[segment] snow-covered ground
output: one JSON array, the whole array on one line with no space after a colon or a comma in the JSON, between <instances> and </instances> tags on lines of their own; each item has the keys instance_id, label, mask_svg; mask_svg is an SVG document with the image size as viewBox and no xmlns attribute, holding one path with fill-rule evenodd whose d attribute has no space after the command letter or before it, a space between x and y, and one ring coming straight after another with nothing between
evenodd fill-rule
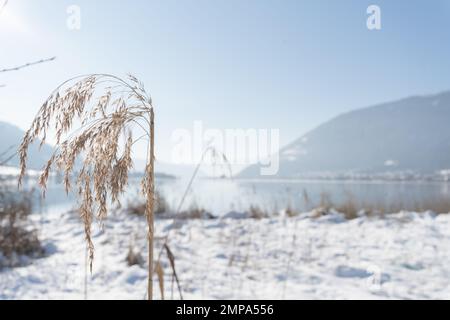
<instances>
[{"instance_id":1,"label":"snow-covered ground","mask_svg":"<svg viewBox=\"0 0 450 320\"><path fill-rule=\"evenodd\" d=\"M185 298L193 299L446 299L450 298L450 215L419 214L403 212L382 218L362 217L348 222L337 213L319 218L311 218L308 213L292 218L280 217L259 220L243 219L192 220L180 222L170 232L170 247L176 258L176 266ZM41 226L40 234L50 251L49 256L34 261L28 266L0 271L0 299L83 299L85 295L85 245L82 225L75 213L52 212L43 218L35 217ZM97 250L92 273L87 282L87 299L144 299L146 288L146 267L128 266L125 259L131 243L146 258L145 237L145 221L138 217L119 213L110 216L102 233L96 224L94 241ZM173 296L170 269L164 259L166 299ZM156 224L157 236L165 236L172 220L158 220ZM155 275L155 295L159 297L158 281ZM173 297L178 298L178 293L174 289Z\"/></svg>"}]
</instances>

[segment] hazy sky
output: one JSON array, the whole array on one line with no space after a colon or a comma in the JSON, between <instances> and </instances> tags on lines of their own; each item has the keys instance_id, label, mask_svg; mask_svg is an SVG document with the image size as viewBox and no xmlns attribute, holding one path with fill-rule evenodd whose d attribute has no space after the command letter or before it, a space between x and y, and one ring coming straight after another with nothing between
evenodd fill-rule
<instances>
[{"instance_id":1,"label":"hazy sky","mask_svg":"<svg viewBox=\"0 0 450 320\"><path fill-rule=\"evenodd\" d=\"M122 75L132 73L141 78L153 97L157 110L157 146L159 159L170 160L170 135L175 128L192 128L194 120L202 120L205 126L215 128L280 128L281 144L287 144L322 122L348 110L418 94L428 94L450 89L450 0L420 1L403 0L389 1L372 0L314 1L213 0L137 1L99 0L93 1L11 0L0 18L0 69L47 57L57 56L57 61L19 71L0 75L0 84L8 85L0 90L0 120L6 120L25 129L30 123L38 108L53 88L64 80L75 75L98 72ZM366 26L366 9L372 3L381 7L382 27L381 31L369 31ZM81 7L81 31L70 31L66 25L69 4Z\"/></svg>"}]
</instances>

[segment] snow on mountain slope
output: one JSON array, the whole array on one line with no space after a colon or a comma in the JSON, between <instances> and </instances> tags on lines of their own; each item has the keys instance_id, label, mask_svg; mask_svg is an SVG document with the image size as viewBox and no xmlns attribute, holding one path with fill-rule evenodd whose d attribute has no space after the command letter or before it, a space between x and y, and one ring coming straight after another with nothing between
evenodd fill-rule
<instances>
[{"instance_id":1,"label":"snow on mountain slope","mask_svg":"<svg viewBox=\"0 0 450 320\"><path fill-rule=\"evenodd\" d=\"M423 173L431 173L450 168L450 91L435 95L409 98L394 102L357 110L343 114L323 124L281 150L280 155L280 166L279 177L295 177L303 174L331 172L336 173L351 172L366 172L373 173L399 171L411 171ZM255 177L259 175L259 166L250 166L241 173L241 177Z\"/></svg>"}]
</instances>

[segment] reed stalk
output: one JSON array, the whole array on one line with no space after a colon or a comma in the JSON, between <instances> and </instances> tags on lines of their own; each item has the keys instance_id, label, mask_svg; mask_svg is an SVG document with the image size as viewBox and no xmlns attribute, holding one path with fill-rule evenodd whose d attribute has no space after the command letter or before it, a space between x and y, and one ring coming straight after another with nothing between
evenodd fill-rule
<instances>
[{"instance_id":1,"label":"reed stalk","mask_svg":"<svg viewBox=\"0 0 450 320\"><path fill-rule=\"evenodd\" d=\"M148 298L153 299L153 286L154 206L155 197L154 174L154 126L155 116L151 98L146 92L142 83L135 77L131 75L124 79L108 74L93 74L70 79L59 86L43 104L24 137L18 151L21 170L19 181L19 187L26 173L28 149L33 142L40 140L41 146L45 143L49 129L56 130L56 144L52 155L45 166L40 176L39 181L44 197L50 171L56 169L63 173L66 192L72 191L72 175L76 176L76 185L78 192L80 216L84 224L85 237L87 242L89 263L91 273L94 256L94 245L91 238L91 227L94 216L102 223L108 216L107 203L120 204L119 197L124 194L129 172L133 165L132 158L132 146L142 138L148 138L148 157L144 176L141 182L142 192L146 198L146 213L148 228ZM132 132L137 129L143 130L144 135L134 140ZM99 98L93 98L98 94ZM121 143L123 137L125 142Z\"/></svg>"}]
</instances>

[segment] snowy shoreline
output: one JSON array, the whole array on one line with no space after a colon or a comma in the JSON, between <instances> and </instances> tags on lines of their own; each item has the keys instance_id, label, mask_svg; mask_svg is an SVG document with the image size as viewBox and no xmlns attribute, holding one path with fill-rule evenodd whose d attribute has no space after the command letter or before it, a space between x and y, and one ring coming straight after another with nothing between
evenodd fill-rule
<instances>
[{"instance_id":1,"label":"snowy shoreline","mask_svg":"<svg viewBox=\"0 0 450 320\"><path fill-rule=\"evenodd\" d=\"M175 257L176 267L185 299L450 299L450 254L450 215L420 214L409 212L403 212L383 217L362 217L346 221L341 214L336 213L313 219L309 213L290 218L242 219L223 218L210 220L180 220L170 232L169 246ZM35 260L25 267L0 270L0 299L85 299L85 249L83 227L75 213L62 213L55 211L41 217L39 234L45 245L53 249L47 257ZM116 213L109 217L102 233L98 225L94 226L95 257L92 276L87 277L87 299L144 299L146 287L146 265L129 267L125 260L130 245L146 257L145 220L138 216ZM163 256L163 264L165 275L165 298L179 298L176 286L172 294L172 278L167 259ZM163 238L172 224L172 220L156 220L156 237ZM160 298L159 289L155 288L155 297ZM161 245L160 241L156 248L157 253Z\"/></svg>"}]
</instances>

